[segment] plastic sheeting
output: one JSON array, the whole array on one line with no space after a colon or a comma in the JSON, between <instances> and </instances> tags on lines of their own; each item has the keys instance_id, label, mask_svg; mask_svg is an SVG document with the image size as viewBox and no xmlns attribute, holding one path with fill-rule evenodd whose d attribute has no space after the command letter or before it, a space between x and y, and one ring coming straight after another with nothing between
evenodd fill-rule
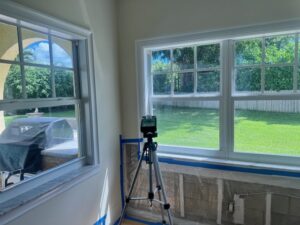
<instances>
[{"instance_id":1,"label":"plastic sheeting","mask_svg":"<svg viewBox=\"0 0 300 225\"><path fill-rule=\"evenodd\" d=\"M41 151L47 148L53 147L55 145L68 141L73 140L73 130L67 121L63 118L47 117L34 117L30 118L23 118L14 120L3 132L0 137L0 171L11 171L22 170L22 172L33 173L41 170Z\"/></svg>"}]
</instances>

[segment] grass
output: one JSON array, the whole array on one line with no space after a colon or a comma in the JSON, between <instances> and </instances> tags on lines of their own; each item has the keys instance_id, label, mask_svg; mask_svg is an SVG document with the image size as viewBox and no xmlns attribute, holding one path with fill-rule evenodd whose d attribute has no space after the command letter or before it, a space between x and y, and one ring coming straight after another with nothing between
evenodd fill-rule
<instances>
[{"instance_id":1,"label":"grass","mask_svg":"<svg viewBox=\"0 0 300 225\"><path fill-rule=\"evenodd\" d=\"M244 110L237 110L235 117L235 151L271 154L292 155L300 155L300 113L289 113L267 112ZM155 108L155 113L158 118L158 130L159 134L157 140L161 144L208 148L215 149L219 149L219 112L215 109L205 109L181 107L175 107L165 106Z\"/></svg>"}]
</instances>

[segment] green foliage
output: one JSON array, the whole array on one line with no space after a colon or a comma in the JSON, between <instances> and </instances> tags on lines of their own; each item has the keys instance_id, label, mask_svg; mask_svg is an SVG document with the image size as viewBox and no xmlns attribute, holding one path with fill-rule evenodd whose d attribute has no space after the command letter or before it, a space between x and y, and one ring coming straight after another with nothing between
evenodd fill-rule
<instances>
[{"instance_id":1,"label":"green foliage","mask_svg":"<svg viewBox=\"0 0 300 225\"><path fill-rule=\"evenodd\" d=\"M47 98L52 97L52 82L50 70L51 69L39 67L27 66L25 68L26 94L28 98ZM22 79L20 70L20 66L16 65L11 65L8 75L5 82L4 91L4 99L18 99L22 98ZM69 97L73 96L73 72L65 70L55 70L54 73L55 81L56 97Z\"/></svg>"},{"instance_id":2,"label":"green foliage","mask_svg":"<svg viewBox=\"0 0 300 225\"><path fill-rule=\"evenodd\" d=\"M153 51L152 54L152 60L151 71L154 72L160 72L170 70L170 56L170 50L162 50L158 51Z\"/></svg>"},{"instance_id":3,"label":"green foliage","mask_svg":"<svg viewBox=\"0 0 300 225\"><path fill-rule=\"evenodd\" d=\"M61 97L70 97L74 96L73 81L73 71L66 70L62 70L56 69L55 71L54 69L55 82L56 96Z\"/></svg>"},{"instance_id":4,"label":"green foliage","mask_svg":"<svg viewBox=\"0 0 300 225\"><path fill-rule=\"evenodd\" d=\"M174 49L173 54L174 62L174 66L173 70L177 70L190 69L194 67L194 51L192 47L185 47L187 48L182 48Z\"/></svg>"},{"instance_id":5,"label":"green foliage","mask_svg":"<svg viewBox=\"0 0 300 225\"><path fill-rule=\"evenodd\" d=\"M275 63L293 63L294 59L295 40L295 36L293 35L290 35L286 36L278 36L267 38L266 39L266 63L274 64Z\"/></svg>"},{"instance_id":6,"label":"green foliage","mask_svg":"<svg viewBox=\"0 0 300 225\"><path fill-rule=\"evenodd\" d=\"M268 64L294 63L295 35L279 35L265 38L265 59L263 63L263 38L235 41L235 65L240 66L245 66L245 68L237 68L235 72L235 85L236 91L260 91L261 87L262 71L260 66L264 63L265 71L265 84L264 89L270 91L293 90L293 81L292 76L293 72L293 68L289 66L268 67ZM215 67L220 65L220 44L197 46L197 64L198 68L202 68ZM178 71L185 69L190 69L194 68L194 49L191 47L179 48L173 50L173 71ZM197 79L197 92L212 92L219 91L220 85L220 75L212 71L198 72ZM153 51L152 58L152 72L165 71L170 69L170 50ZM192 79L187 76L182 76L176 72L173 74L174 84L174 91L178 93L190 93L193 89ZM154 93L170 93L171 76L164 75L154 79L153 85Z\"/></svg>"},{"instance_id":7,"label":"green foliage","mask_svg":"<svg viewBox=\"0 0 300 225\"><path fill-rule=\"evenodd\" d=\"M18 65L11 65L8 75L5 82L4 91L4 99L17 99L22 98L22 82L20 70L20 66Z\"/></svg>"},{"instance_id":8,"label":"green foliage","mask_svg":"<svg viewBox=\"0 0 300 225\"><path fill-rule=\"evenodd\" d=\"M261 69L259 68L239 68L237 70L235 82L237 92L238 91L260 91L261 89Z\"/></svg>"},{"instance_id":9,"label":"green foliage","mask_svg":"<svg viewBox=\"0 0 300 225\"><path fill-rule=\"evenodd\" d=\"M220 45L218 44L213 44L209 45L197 46L197 60L198 68L202 68L215 67L220 65Z\"/></svg>"},{"instance_id":10,"label":"green foliage","mask_svg":"<svg viewBox=\"0 0 300 225\"><path fill-rule=\"evenodd\" d=\"M198 72L198 78L197 83L198 81L197 88L197 92L218 92L220 88L220 72L218 71L210 71L208 72Z\"/></svg>"},{"instance_id":11,"label":"green foliage","mask_svg":"<svg viewBox=\"0 0 300 225\"><path fill-rule=\"evenodd\" d=\"M152 72L161 72L170 70L170 63L166 63L161 61L156 61L156 62L152 64Z\"/></svg>"},{"instance_id":12,"label":"green foliage","mask_svg":"<svg viewBox=\"0 0 300 225\"><path fill-rule=\"evenodd\" d=\"M153 90L154 94L170 94L171 92L171 80L172 78L171 74L158 74L153 76Z\"/></svg>"},{"instance_id":13,"label":"green foliage","mask_svg":"<svg viewBox=\"0 0 300 225\"><path fill-rule=\"evenodd\" d=\"M30 67L32 66L28 67L25 67L25 71L26 89L26 93L28 98L48 98L52 96L50 71L48 68Z\"/></svg>"},{"instance_id":14,"label":"green foliage","mask_svg":"<svg viewBox=\"0 0 300 225\"><path fill-rule=\"evenodd\" d=\"M279 91L282 90L292 90L293 88L293 67L271 67L266 69L265 84L265 90Z\"/></svg>"},{"instance_id":15,"label":"green foliage","mask_svg":"<svg viewBox=\"0 0 300 225\"><path fill-rule=\"evenodd\" d=\"M174 92L177 93L192 93L194 89L194 82L193 73L175 73L174 80Z\"/></svg>"},{"instance_id":16,"label":"green foliage","mask_svg":"<svg viewBox=\"0 0 300 225\"><path fill-rule=\"evenodd\" d=\"M250 39L252 40L247 40L237 41L235 44L235 61L236 65L254 64L258 64L262 62L262 43L261 39Z\"/></svg>"}]
</instances>

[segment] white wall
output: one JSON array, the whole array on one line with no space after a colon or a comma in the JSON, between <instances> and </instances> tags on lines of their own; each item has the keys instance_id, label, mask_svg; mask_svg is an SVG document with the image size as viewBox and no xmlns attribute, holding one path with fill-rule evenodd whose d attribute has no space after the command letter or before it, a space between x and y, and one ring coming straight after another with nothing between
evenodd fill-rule
<instances>
[{"instance_id":1,"label":"white wall","mask_svg":"<svg viewBox=\"0 0 300 225\"><path fill-rule=\"evenodd\" d=\"M135 40L145 39L164 36L213 30L277 21L300 18L300 0L183 0L119 0L118 11L119 30L120 64L122 115L123 134L129 137L136 137L138 125L137 114L137 80L135 60Z\"/></svg>"},{"instance_id":2,"label":"white wall","mask_svg":"<svg viewBox=\"0 0 300 225\"><path fill-rule=\"evenodd\" d=\"M44 13L86 28L92 30L94 39L94 46L95 66L97 93L97 101L100 151L101 168L101 172L84 183L79 185L34 209L14 221L10 225L71 225L93 225L96 221L98 216L101 216L109 211L108 221L114 222L119 215L120 205L119 174L119 147L118 143L120 131L119 86L118 80L117 45L116 35L117 31L116 22L116 2L113 0L53 0L49 1L33 0L14 0L19 3Z\"/></svg>"}]
</instances>

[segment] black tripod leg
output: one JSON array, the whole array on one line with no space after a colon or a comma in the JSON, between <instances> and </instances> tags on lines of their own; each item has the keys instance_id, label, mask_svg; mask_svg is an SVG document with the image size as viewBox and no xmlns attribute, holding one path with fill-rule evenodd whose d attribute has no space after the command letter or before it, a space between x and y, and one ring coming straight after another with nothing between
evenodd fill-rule
<instances>
[{"instance_id":1,"label":"black tripod leg","mask_svg":"<svg viewBox=\"0 0 300 225\"><path fill-rule=\"evenodd\" d=\"M170 209L170 204L168 203L166 194L164 186L161 172L159 167L158 160L156 153L154 150L153 155L154 166L157 171L159 180L160 182L162 194L163 200L165 204L164 207L165 210L167 210L168 217L169 221L169 225L173 225L173 222Z\"/></svg>"},{"instance_id":2,"label":"black tripod leg","mask_svg":"<svg viewBox=\"0 0 300 225\"><path fill-rule=\"evenodd\" d=\"M139 173L142 162L146 151L146 148L144 147L141 158L140 158L137 168L136 168L134 177L132 183L130 187L128 196L126 198L125 204L123 209L122 210L121 216L119 221L118 225L121 225L122 223L123 217L124 219L126 209L127 207L127 203L129 203L131 195L132 195L132 192L137 179L137 177Z\"/></svg>"},{"instance_id":3,"label":"black tripod leg","mask_svg":"<svg viewBox=\"0 0 300 225\"><path fill-rule=\"evenodd\" d=\"M158 172L155 166L154 165L155 176L157 187L157 188L158 193L159 201L162 201L161 192L161 184L158 177L158 175L159 177ZM166 222L164 216L164 210L162 204L160 204L161 213L162 219L162 224L166 224Z\"/></svg>"}]
</instances>

